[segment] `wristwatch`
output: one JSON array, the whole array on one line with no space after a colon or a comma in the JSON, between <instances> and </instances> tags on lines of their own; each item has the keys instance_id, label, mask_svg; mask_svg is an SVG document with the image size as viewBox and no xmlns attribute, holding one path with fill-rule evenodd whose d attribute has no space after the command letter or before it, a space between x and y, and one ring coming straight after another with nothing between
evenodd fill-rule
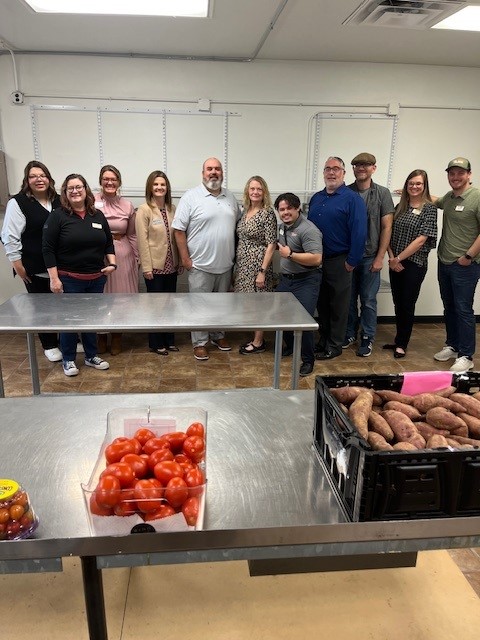
<instances>
[{"instance_id":1,"label":"wristwatch","mask_svg":"<svg viewBox=\"0 0 480 640\"><path fill-rule=\"evenodd\" d=\"M114 269L115 271L118 267L118 265L117 264L110 263L106 266L113 267Z\"/></svg>"},{"instance_id":2,"label":"wristwatch","mask_svg":"<svg viewBox=\"0 0 480 640\"><path fill-rule=\"evenodd\" d=\"M466 253L464 257L470 260L471 261L473 261L473 257L467 253Z\"/></svg>"},{"instance_id":3,"label":"wristwatch","mask_svg":"<svg viewBox=\"0 0 480 640\"><path fill-rule=\"evenodd\" d=\"M290 259L291 261L292 257L293 252L291 248L290 249L290 253L287 257L287 259Z\"/></svg>"},{"instance_id":4,"label":"wristwatch","mask_svg":"<svg viewBox=\"0 0 480 640\"><path fill-rule=\"evenodd\" d=\"M261 266L258 270L259 273L265 273L266 271L267 270L262 267Z\"/></svg>"}]
</instances>

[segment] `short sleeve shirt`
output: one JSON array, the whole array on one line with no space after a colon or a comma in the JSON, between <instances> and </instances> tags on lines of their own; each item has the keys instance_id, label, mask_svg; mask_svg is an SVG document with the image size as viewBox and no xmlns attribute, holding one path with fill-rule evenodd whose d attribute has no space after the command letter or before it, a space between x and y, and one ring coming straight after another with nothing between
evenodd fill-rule
<instances>
[{"instance_id":1,"label":"short sleeve shirt","mask_svg":"<svg viewBox=\"0 0 480 640\"><path fill-rule=\"evenodd\" d=\"M399 254L413 241L420 236L427 236L427 240L422 247L406 260L408 260L422 267L427 265L428 255L431 249L435 247L437 235L437 204L425 203L421 210L411 207L404 213L394 220L392 229L391 246L395 256Z\"/></svg>"},{"instance_id":2,"label":"short sleeve shirt","mask_svg":"<svg viewBox=\"0 0 480 640\"><path fill-rule=\"evenodd\" d=\"M472 187L459 196L455 196L451 191L437 201L436 206L443 210L443 228L438 250L438 259L445 264L451 264L467 252L480 233L480 190ZM480 255L475 258L475 262L480 262Z\"/></svg>"},{"instance_id":3,"label":"short sleeve shirt","mask_svg":"<svg viewBox=\"0 0 480 640\"><path fill-rule=\"evenodd\" d=\"M301 214L293 225L288 226L282 223L279 230L279 243L284 246L288 246L294 253L305 253L322 254L322 235L318 228ZM281 273L294 274L312 270L312 267L306 267L286 258L280 258L280 265Z\"/></svg>"}]
</instances>

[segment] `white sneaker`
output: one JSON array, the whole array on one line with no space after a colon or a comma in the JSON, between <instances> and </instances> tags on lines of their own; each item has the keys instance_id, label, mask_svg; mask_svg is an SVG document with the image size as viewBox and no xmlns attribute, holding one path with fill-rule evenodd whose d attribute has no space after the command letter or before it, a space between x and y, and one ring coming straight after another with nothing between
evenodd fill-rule
<instances>
[{"instance_id":1,"label":"white sneaker","mask_svg":"<svg viewBox=\"0 0 480 640\"><path fill-rule=\"evenodd\" d=\"M454 364L450 367L450 371L458 373L463 373L474 368L474 364L472 360L466 356L461 356L456 359Z\"/></svg>"},{"instance_id":2,"label":"white sneaker","mask_svg":"<svg viewBox=\"0 0 480 640\"><path fill-rule=\"evenodd\" d=\"M434 359L438 361L445 362L451 359L458 359L458 354L452 347L448 346L443 347L442 350L434 354Z\"/></svg>"},{"instance_id":3,"label":"white sneaker","mask_svg":"<svg viewBox=\"0 0 480 640\"><path fill-rule=\"evenodd\" d=\"M74 361L64 361L63 364L63 370L65 374L65 375L70 377L78 375L79 371Z\"/></svg>"},{"instance_id":4,"label":"white sneaker","mask_svg":"<svg viewBox=\"0 0 480 640\"><path fill-rule=\"evenodd\" d=\"M85 365L88 366L92 367L98 370L105 370L109 369L109 363L98 356L93 356L95 357L85 359Z\"/></svg>"},{"instance_id":5,"label":"white sneaker","mask_svg":"<svg viewBox=\"0 0 480 640\"><path fill-rule=\"evenodd\" d=\"M59 348L50 348L52 349L48 349L44 350L44 353L47 359L51 362L57 362L62 360L62 354Z\"/></svg>"}]
</instances>

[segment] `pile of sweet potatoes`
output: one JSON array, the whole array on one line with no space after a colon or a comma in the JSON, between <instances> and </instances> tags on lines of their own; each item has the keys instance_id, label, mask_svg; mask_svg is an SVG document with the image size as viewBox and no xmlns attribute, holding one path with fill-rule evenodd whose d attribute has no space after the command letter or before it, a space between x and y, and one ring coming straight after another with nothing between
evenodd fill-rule
<instances>
[{"instance_id":1,"label":"pile of sweet potatoes","mask_svg":"<svg viewBox=\"0 0 480 640\"><path fill-rule=\"evenodd\" d=\"M372 449L381 451L434 449L446 447L456 449L472 449L480 446L480 392L472 395L457 392L454 386L434 393L423 393L411 396L389 390L374 390L358 386L346 386L329 389L361 436L369 443Z\"/></svg>"}]
</instances>

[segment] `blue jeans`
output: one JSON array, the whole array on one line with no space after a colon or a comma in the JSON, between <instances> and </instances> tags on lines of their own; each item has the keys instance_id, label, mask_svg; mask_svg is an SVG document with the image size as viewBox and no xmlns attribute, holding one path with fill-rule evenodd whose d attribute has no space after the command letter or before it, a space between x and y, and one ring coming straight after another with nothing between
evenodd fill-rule
<instances>
[{"instance_id":1,"label":"blue jeans","mask_svg":"<svg viewBox=\"0 0 480 640\"><path fill-rule=\"evenodd\" d=\"M91 280L81 280L67 276L59 275L63 288L65 294L76 293L102 293L106 282L106 276ZM69 361L75 361L77 341L77 333L60 333L60 348L62 352L64 362ZM97 337L96 333L81 333L81 338L85 353L85 358L91 358L97 355Z\"/></svg>"},{"instance_id":2,"label":"blue jeans","mask_svg":"<svg viewBox=\"0 0 480 640\"><path fill-rule=\"evenodd\" d=\"M276 289L277 292L291 292L304 307L309 314L313 316L319 295L322 274L322 270L314 270L304 278L295 280L291 280L282 276L279 284ZM313 364L315 359L314 352L314 331L303 331L302 335L301 354L301 358L303 363ZM293 332L285 331L284 336L286 347L293 348Z\"/></svg>"},{"instance_id":3,"label":"blue jeans","mask_svg":"<svg viewBox=\"0 0 480 640\"><path fill-rule=\"evenodd\" d=\"M345 338L356 337L359 327L362 326L362 334L367 336L373 341L376 333L377 319L377 295L380 285L380 272L372 272L370 269L375 257L366 257L354 268L352 279L352 286L348 319L346 334ZM358 299L360 299L360 317L358 311Z\"/></svg>"},{"instance_id":4,"label":"blue jeans","mask_svg":"<svg viewBox=\"0 0 480 640\"><path fill-rule=\"evenodd\" d=\"M444 264L438 261L438 277L440 292L444 307L444 316L446 328L446 344L458 352L459 357L464 356L472 358L476 348L475 335L475 316L473 308L473 303L475 291L480 274L480 265L474 262L467 266L462 266L455 262L451 264Z\"/></svg>"}]
</instances>

